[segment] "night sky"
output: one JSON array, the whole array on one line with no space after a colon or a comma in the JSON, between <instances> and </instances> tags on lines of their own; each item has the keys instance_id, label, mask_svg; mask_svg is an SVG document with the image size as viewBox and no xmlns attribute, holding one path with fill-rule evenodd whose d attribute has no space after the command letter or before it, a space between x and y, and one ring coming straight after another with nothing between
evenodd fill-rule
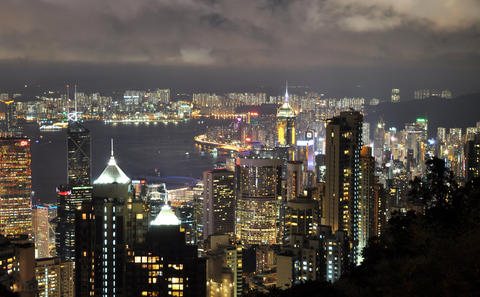
<instances>
[{"instance_id":1,"label":"night sky","mask_svg":"<svg viewBox=\"0 0 480 297\"><path fill-rule=\"evenodd\" d=\"M400 0L294 0L170 0L81 0L1 0L0 5L0 90L19 89L25 82L50 87L59 87L68 81L76 81L86 89L106 90L128 88L168 87L188 91L213 91L266 89L280 92L283 81L288 80L295 84L309 85L314 89L333 95L357 95L387 97L389 89L396 87L409 91L418 88L448 88L457 93L479 92L478 79L480 72L480 2L476 0L424 0L420 1Z\"/></svg>"}]
</instances>

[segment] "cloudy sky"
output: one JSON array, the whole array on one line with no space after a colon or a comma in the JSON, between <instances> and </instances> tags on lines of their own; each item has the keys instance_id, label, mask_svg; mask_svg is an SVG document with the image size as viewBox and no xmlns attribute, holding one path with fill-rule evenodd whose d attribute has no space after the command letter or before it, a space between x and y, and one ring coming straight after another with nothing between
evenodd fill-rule
<instances>
[{"instance_id":1,"label":"cloudy sky","mask_svg":"<svg viewBox=\"0 0 480 297\"><path fill-rule=\"evenodd\" d=\"M298 84L307 84L316 89L346 94L356 91L375 94L398 85L406 88L429 87L450 88L459 92L479 91L478 76L480 72L480 1L474 0L263 0L0 0L0 89L28 81L54 85L63 84L63 80L76 80L88 85L114 88L166 86L189 89L205 89L274 87L287 79Z\"/></svg>"}]
</instances>

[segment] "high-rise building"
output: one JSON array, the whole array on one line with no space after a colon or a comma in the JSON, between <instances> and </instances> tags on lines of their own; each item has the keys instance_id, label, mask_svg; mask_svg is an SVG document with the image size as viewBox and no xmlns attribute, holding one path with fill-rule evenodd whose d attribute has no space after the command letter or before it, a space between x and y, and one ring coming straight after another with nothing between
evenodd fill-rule
<instances>
[{"instance_id":1,"label":"high-rise building","mask_svg":"<svg viewBox=\"0 0 480 297\"><path fill-rule=\"evenodd\" d=\"M285 197L287 201L297 198L299 195L303 194L303 162L299 161L287 161L286 168L286 182Z\"/></svg>"},{"instance_id":2,"label":"high-rise building","mask_svg":"<svg viewBox=\"0 0 480 297\"><path fill-rule=\"evenodd\" d=\"M374 214L375 206L374 208L375 198L374 190L375 184L375 160L372 154L371 147L364 146L360 152L360 163L359 186L359 196L357 208L358 216L358 227L357 264L364 260L361 256L363 249L367 246L369 238L376 234L372 234L374 221Z\"/></svg>"},{"instance_id":3,"label":"high-rise building","mask_svg":"<svg viewBox=\"0 0 480 297\"><path fill-rule=\"evenodd\" d=\"M255 157L248 158L237 158L236 162L237 198L237 216L236 237L244 244L274 244L279 243L279 228L278 203L281 196L282 160L278 159Z\"/></svg>"},{"instance_id":4,"label":"high-rise building","mask_svg":"<svg viewBox=\"0 0 480 297\"><path fill-rule=\"evenodd\" d=\"M49 206L42 206L38 205L38 206L33 207L32 212L33 234L35 242L36 253L36 258L45 258L50 257L50 233L49 210Z\"/></svg>"},{"instance_id":5,"label":"high-rise building","mask_svg":"<svg viewBox=\"0 0 480 297\"><path fill-rule=\"evenodd\" d=\"M366 122L365 121L362 125L362 141L364 145L370 145L370 123Z\"/></svg>"},{"instance_id":6,"label":"high-rise building","mask_svg":"<svg viewBox=\"0 0 480 297\"><path fill-rule=\"evenodd\" d=\"M296 243L291 241L299 236L302 238L314 238L318 234L319 218L319 209L318 202L310 198L301 196L288 201L286 209L285 220L286 232L285 243L293 246Z\"/></svg>"},{"instance_id":7,"label":"high-rise building","mask_svg":"<svg viewBox=\"0 0 480 297\"><path fill-rule=\"evenodd\" d=\"M400 89L398 89L394 88L393 90L392 88L391 97L391 102L396 103L400 102Z\"/></svg>"},{"instance_id":8,"label":"high-rise building","mask_svg":"<svg viewBox=\"0 0 480 297\"><path fill-rule=\"evenodd\" d=\"M242 246L239 244L231 244L229 237L226 235L214 235L209 238L208 243L206 266L207 297L238 297L242 296L243 281L242 276L243 267Z\"/></svg>"},{"instance_id":9,"label":"high-rise building","mask_svg":"<svg viewBox=\"0 0 480 297\"><path fill-rule=\"evenodd\" d=\"M32 227L32 219L31 198L32 194L31 171L31 162L30 141L25 138L0 138L0 234L5 235L14 235L25 234L31 236L33 232Z\"/></svg>"},{"instance_id":10,"label":"high-rise building","mask_svg":"<svg viewBox=\"0 0 480 297\"><path fill-rule=\"evenodd\" d=\"M288 89L287 87L285 95L285 100L281 107L277 111L276 119L277 121L277 142L279 146L294 146L296 142L295 141L295 117L296 119L295 113L289 103L289 98Z\"/></svg>"},{"instance_id":11,"label":"high-rise building","mask_svg":"<svg viewBox=\"0 0 480 297\"><path fill-rule=\"evenodd\" d=\"M337 231L334 233L331 232L330 226L321 226L320 237L323 243L323 249L325 252L325 277L326 281L330 282L334 282L340 279L341 276L345 271L348 266L348 256L349 252L348 243L345 232L341 231Z\"/></svg>"},{"instance_id":12,"label":"high-rise building","mask_svg":"<svg viewBox=\"0 0 480 297\"><path fill-rule=\"evenodd\" d=\"M362 147L362 116L359 112L353 111L346 111L335 117L327 122L326 135L326 156L327 160L326 175L326 196L324 200L322 209L324 221L324 225L331 226L333 232L340 230L345 232L353 247L351 262L356 261L357 256L357 252L355 248L358 244L359 229L358 228L358 218L360 159L360 151Z\"/></svg>"},{"instance_id":13,"label":"high-rise building","mask_svg":"<svg viewBox=\"0 0 480 297\"><path fill-rule=\"evenodd\" d=\"M68 153L67 157L68 183L71 187L78 186L87 186L91 184L91 140L90 131L77 121L70 121L68 125L67 136L67 145Z\"/></svg>"},{"instance_id":14,"label":"high-rise building","mask_svg":"<svg viewBox=\"0 0 480 297\"><path fill-rule=\"evenodd\" d=\"M72 187L68 185L62 185L57 188L57 214L55 234L56 240L55 240L57 255L61 257L63 261L68 260L74 261L75 257L75 222L77 209L81 207L84 201L90 201L92 198L92 186L89 185L85 186L76 186Z\"/></svg>"},{"instance_id":15,"label":"high-rise building","mask_svg":"<svg viewBox=\"0 0 480 297\"><path fill-rule=\"evenodd\" d=\"M73 280L74 276L74 271L73 262L69 261L64 262L58 257L51 258L42 258L36 260L35 273L38 289L38 297L47 297L51 296L56 297L74 297L74 284Z\"/></svg>"},{"instance_id":16,"label":"high-rise building","mask_svg":"<svg viewBox=\"0 0 480 297\"><path fill-rule=\"evenodd\" d=\"M123 295L130 284L130 278L127 283L125 276L127 257L126 249L144 241L148 226L149 218L149 213L145 204L142 200L134 200L130 179L117 165L112 153L107 166L98 178L93 182L93 200L83 202L81 209L77 210L75 221L75 286L76 296L105 296L110 297ZM134 294L138 296L142 294Z\"/></svg>"},{"instance_id":17,"label":"high-rise building","mask_svg":"<svg viewBox=\"0 0 480 297\"><path fill-rule=\"evenodd\" d=\"M465 148L465 165L466 181L470 181L471 179L480 177L480 135L476 133L474 139L467 141Z\"/></svg>"},{"instance_id":18,"label":"high-rise building","mask_svg":"<svg viewBox=\"0 0 480 297\"><path fill-rule=\"evenodd\" d=\"M233 240L235 232L235 173L226 169L213 169L213 170L203 172L203 178L204 188L203 209L204 217L203 221L204 227L204 235L205 239L214 234L229 234Z\"/></svg>"},{"instance_id":19,"label":"high-rise building","mask_svg":"<svg viewBox=\"0 0 480 297\"><path fill-rule=\"evenodd\" d=\"M166 203L158 215L151 223L144 241L130 244L126 257L126 278L129 282L125 285L124 296L181 296L204 297L206 292L205 260L198 258L196 246L185 244L185 234L180 231L180 221Z\"/></svg>"}]
</instances>

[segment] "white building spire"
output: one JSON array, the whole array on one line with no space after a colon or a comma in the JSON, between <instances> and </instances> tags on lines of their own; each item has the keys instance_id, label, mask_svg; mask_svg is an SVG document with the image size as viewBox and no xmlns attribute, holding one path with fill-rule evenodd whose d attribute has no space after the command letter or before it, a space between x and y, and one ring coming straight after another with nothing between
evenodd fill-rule
<instances>
[{"instance_id":1,"label":"white building spire","mask_svg":"<svg viewBox=\"0 0 480 297\"><path fill-rule=\"evenodd\" d=\"M285 102L289 102L288 86L288 81L286 81L286 85L285 98Z\"/></svg>"}]
</instances>

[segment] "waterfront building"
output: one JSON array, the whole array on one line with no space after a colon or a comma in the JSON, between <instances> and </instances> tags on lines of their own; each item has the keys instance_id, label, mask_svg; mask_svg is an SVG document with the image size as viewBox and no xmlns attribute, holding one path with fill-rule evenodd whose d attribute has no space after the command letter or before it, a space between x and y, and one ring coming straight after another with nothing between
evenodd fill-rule
<instances>
[{"instance_id":1,"label":"waterfront building","mask_svg":"<svg viewBox=\"0 0 480 297\"><path fill-rule=\"evenodd\" d=\"M31 159L30 142L28 138L6 137L0 138L0 234L7 236L25 234L29 236L33 235L32 224L32 217L31 200L32 192L31 169Z\"/></svg>"}]
</instances>

